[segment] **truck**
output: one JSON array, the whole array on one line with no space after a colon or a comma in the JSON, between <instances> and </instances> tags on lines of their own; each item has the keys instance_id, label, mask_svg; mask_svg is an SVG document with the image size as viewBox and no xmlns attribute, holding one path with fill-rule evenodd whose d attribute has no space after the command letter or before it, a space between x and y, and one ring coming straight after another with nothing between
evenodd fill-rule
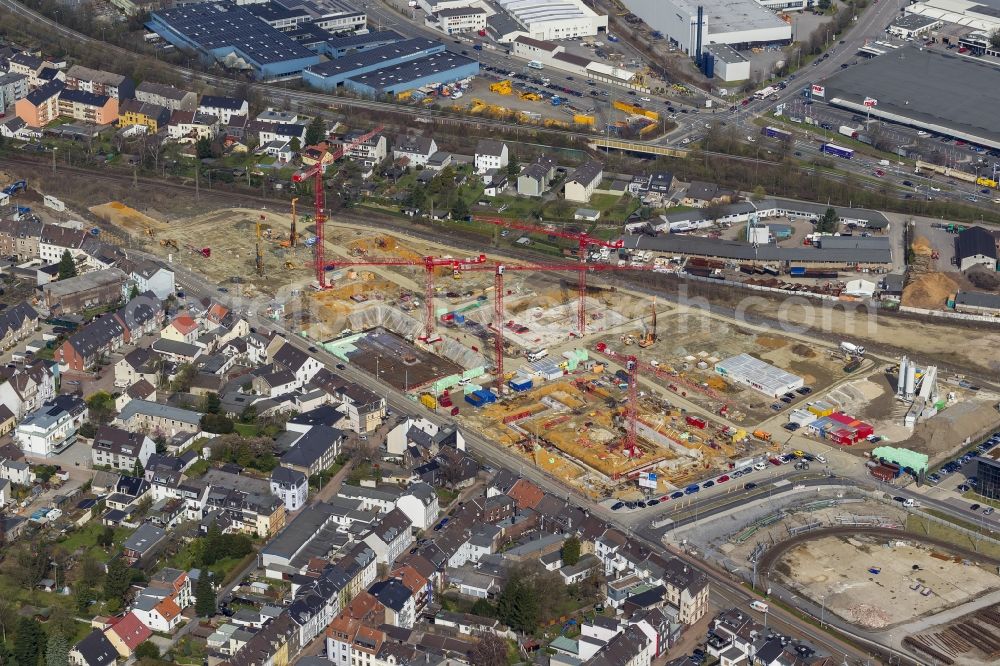
<instances>
[{"instance_id":1,"label":"truck","mask_svg":"<svg viewBox=\"0 0 1000 666\"><path fill-rule=\"evenodd\" d=\"M752 436L757 439L762 441L771 442L772 436L770 432L759 429L753 431Z\"/></svg>"},{"instance_id":2,"label":"truck","mask_svg":"<svg viewBox=\"0 0 1000 666\"><path fill-rule=\"evenodd\" d=\"M778 92L779 92L779 88L772 86L768 86L754 93L754 98L759 99L765 99Z\"/></svg>"},{"instance_id":3,"label":"truck","mask_svg":"<svg viewBox=\"0 0 1000 666\"><path fill-rule=\"evenodd\" d=\"M529 362L532 362L540 360L548 356L548 352L547 348L538 348L540 349L530 350L527 354L527 358Z\"/></svg>"},{"instance_id":4,"label":"truck","mask_svg":"<svg viewBox=\"0 0 1000 666\"><path fill-rule=\"evenodd\" d=\"M865 347L846 341L842 341L840 344L840 350L845 353L854 356L864 356L865 352Z\"/></svg>"},{"instance_id":5,"label":"truck","mask_svg":"<svg viewBox=\"0 0 1000 666\"><path fill-rule=\"evenodd\" d=\"M706 421L702 418L694 416L688 415L685 419L686 423L690 426L700 429L704 429L706 426Z\"/></svg>"},{"instance_id":6,"label":"truck","mask_svg":"<svg viewBox=\"0 0 1000 666\"><path fill-rule=\"evenodd\" d=\"M762 135L773 138L776 138L783 141L791 141L793 137L791 133L772 126L767 126L762 129Z\"/></svg>"},{"instance_id":7,"label":"truck","mask_svg":"<svg viewBox=\"0 0 1000 666\"><path fill-rule=\"evenodd\" d=\"M853 159L854 151L855 150L835 145L831 143L825 143L820 147L820 151L827 154L832 155L846 159Z\"/></svg>"},{"instance_id":8,"label":"truck","mask_svg":"<svg viewBox=\"0 0 1000 666\"><path fill-rule=\"evenodd\" d=\"M855 129L845 125L841 125L838 130L841 135L856 139L858 135L858 131Z\"/></svg>"},{"instance_id":9,"label":"truck","mask_svg":"<svg viewBox=\"0 0 1000 666\"><path fill-rule=\"evenodd\" d=\"M764 613L768 613L768 604L762 601L758 600L754 600L750 602L750 608L757 611Z\"/></svg>"},{"instance_id":10,"label":"truck","mask_svg":"<svg viewBox=\"0 0 1000 666\"><path fill-rule=\"evenodd\" d=\"M544 69L544 65L540 61L536 60L533 60L528 63L528 67L533 69L540 70Z\"/></svg>"}]
</instances>

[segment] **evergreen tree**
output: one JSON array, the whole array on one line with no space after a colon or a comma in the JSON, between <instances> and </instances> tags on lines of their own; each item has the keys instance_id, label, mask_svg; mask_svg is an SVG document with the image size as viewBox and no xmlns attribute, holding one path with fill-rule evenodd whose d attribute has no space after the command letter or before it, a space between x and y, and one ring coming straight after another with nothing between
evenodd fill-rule
<instances>
[{"instance_id":1,"label":"evergreen tree","mask_svg":"<svg viewBox=\"0 0 1000 666\"><path fill-rule=\"evenodd\" d=\"M196 600L195 609L198 616L206 618L213 616L216 610L216 601L215 592L212 584L210 572L206 569L202 569L201 574L195 587Z\"/></svg>"},{"instance_id":2,"label":"evergreen tree","mask_svg":"<svg viewBox=\"0 0 1000 666\"><path fill-rule=\"evenodd\" d=\"M213 414L219 414L221 407L221 401L217 392L209 392L205 397L204 411Z\"/></svg>"},{"instance_id":3,"label":"evergreen tree","mask_svg":"<svg viewBox=\"0 0 1000 666\"><path fill-rule=\"evenodd\" d=\"M561 557L564 565L569 566L575 565L579 562L581 553L581 545L579 539L574 536L566 540L562 546Z\"/></svg>"},{"instance_id":4,"label":"evergreen tree","mask_svg":"<svg viewBox=\"0 0 1000 666\"><path fill-rule=\"evenodd\" d=\"M134 465L133 470L133 476L140 478L144 476L144 467L139 459L137 458Z\"/></svg>"},{"instance_id":5,"label":"evergreen tree","mask_svg":"<svg viewBox=\"0 0 1000 666\"><path fill-rule=\"evenodd\" d=\"M121 601L130 587L132 578L132 571L126 564L123 558L119 556L112 559L108 565L107 574L104 585L104 597L108 600L116 600Z\"/></svg>"},{"instance_id":6,"label":"evergreen tree","mask_svg":"<svg viewBox=\"0 0 1000 666\"><path fill-rule=\"evenodd\" d=\"M519 578L514 578L505 585L498 600L497 611L498 618L513 629L526 633L534 631L537 627L537 622L539 614L539 600L535 588Z\"/></svg>"},{"instance_id":7,"label":"evergreen tree","mask_svg":"<svg viewBox=\"0 0 1000 666\"><path fill-rule=\"evenodd\" d=\"M130 291L129 298L130 300L135 298L140 295L139 294L139 290L137 285L133 284Z\"/></svg>"},{"instance_id":8,"label":"evergreen tree","mask_svg":"<svg viewBox=\"0 0 1000 666\"><path fill-rule=\"evenodd\" d=\"M832 233L837 231L839 224L839 217L835 209L830 206L816 224L816 232L823 232Z\"/></svg>"},{"instance_id":9,"label":"evergreen tree","mask_svg":"<svg viewBox=\"0 0 1000 666\"><path fill-rule=\"evenodd\" d=\"M305 139L306 145L313 146L317 144L325 138L326 131L324 119L318 115L312 119L307 128Z\"/></svg>"},{"instance_id":10,"label":"evergreen tree","mask_svg":"<svg viewBox=\"0 0 1000 666\"><path fill-rule=\"evenodd\" d=\"M31 618L23 617L18 621L16 638L14 643L13 654L15 662L18 666L38 666L40 659L44 652L46 641L44 630L39 622Z\"/></svg>"},{"instance_id":11,"label":"evergreen tree","mask_svg":"<svg viewBox=\"0 0 1000 666\"><path fill-rule=\"evenodd\" d=\"M140 644L135 650L134 655L138 660L147 659L152 659L156 660L160 659L160 651L157 645L148 640Z\"/></svg>"},{"instance_id":12,"label":"evergreen tree","mask_svg":"<svg viewBox=\"0 0 1000 666\"><path fill-rule=\"evenodd\" d=\"M72 255L68 249L65 249L58 265L58 279L60 280L74 277L78 274L75 262Z\"/></svg>"},{"instance_id":13,"label":"evergreen tree","mask_svg":"<svg viewBox=\"0 0 1000 666\"><path fill-rule=\"evenodd\" d=\"M67 640L61 632L52 632L48 639L45 654L45 662L46 666L68 666L69 662L69 645Z\"/></svg>"}]
</instances>

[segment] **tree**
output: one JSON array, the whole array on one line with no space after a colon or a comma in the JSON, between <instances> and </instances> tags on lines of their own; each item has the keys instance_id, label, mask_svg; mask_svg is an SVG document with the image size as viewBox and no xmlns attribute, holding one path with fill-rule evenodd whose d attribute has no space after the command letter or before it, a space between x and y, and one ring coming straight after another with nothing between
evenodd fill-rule
<instances>
[{"instance_id":1,"label":"tree","mask_svg":"<svg viewBox=\"0 0 1000 666\"><path fill-rule=\"evenodd\" d=\"M316 115L309 124L306 131L305 140L306 145L312 146L317 144L325 138L326 134L326 127L322 116Z\"/></svg>"},{"instance_id":2,"label":"tree","mask_svg":"<svg viewBox=\"0 0 1000 666\"><path fill-rule=\"evenodd\" d=\"M200 421L200 427L204 432L218 434L226 434L234 432L234 421L225 415L208 413L203 415Z\"/></svg>"},{"instance_id":3,"label":"tree","mask_svg":"<svg viewBox=\"0 0 1000 666\"><path fill-rule=\"evenodd\" d=\"M69 645L67 640L61 632L53 631L48 638L45 654L45 662L46 666L68 666L69 662Z\"/></svg>"},{"instance_id":4,"label":"tree","mask_svg":"<svg viewBox=\"0 0 1000 666\"><path fill-rule=\"evenodd\" d=\"M520 174L521 166L515 153L511 152L509 156L508 164L506 168L508 177L515 177Z\"/></svg>"},{"instance_id":5,"label":"tree","mask_svg":"<svg viewBox=\"0 0 1000 666\"><path fill-rule=\"evenodd\" d=\"M144 476L144 467L139 459L137 458L134 465L133 470L133 476L140 478Z\"/></svg>"},{"instance_id":6,"label":"tree","mask_svg":"<svg viewBox=\"0 0 1000 666\"><path fill-rule=\"evenodd\" d=\"M95 424L89 421L87 421L80 425L79 431L79 435L84 438L91 439L96 435L96 428Z\"/></svg>"},{"instance_id":7,"label":"tree","mask_svg":"<svg viewBox=\"0 0 1000 666\"><path fill-rule=\"evenodd\" d=\"M13 652L15 663L19 666L37 666L45 649L46 643L45 633L40 623L32 618L22 617L18 622Z\"/></svg>"},{"instance_id":8,"label":"tree","mask_svg":"<svg viewBox=\"0 0 1000 666\"><path fill-rule=\"evenodd\" d=\"M818 0L817 6L820 10L824 12L828 11L831 6L831 0Z\"/></svg>"},{"instance_id":9,"label":"tree","mask_svg":"<svg viewBox=\"0 0 1000 666\"><path fill-rule=\"evenodd\" d=\"M214 414L219 414L221 407L221 401L217 392L210 392L205 395L203 410L204 412Z\"/></svg>"},{"instance_id":10,"label":"tree","mask_svg":"<svg viewBox=\"0 0 1000 666\"><path fill-rule=\"evenodd\" d=\"M132 578L132 571L125 563L123 557L119 556L111 560L108 566L107 574L104 585L104 597L108 600L118 600L119 602L123 599L131 584Z\"/></svg>"},{"instance_id":11,"label":"tree","mask_svg":"<svg viewBox=\"0 0 1000 666\"><path fill-rule=\"evenodd\" d=\"M758 184L759 185L755 186L752 192L752 200L758 202L762 200L766 197L766 192L763 186Z\"/></svg>"},{"instance_id":12,"label":"tree","mask_svg":"<svg viewBox=\"0 0 1000 666\"><path fill-rule=\"evenodd\" d=\"M43 546L31 546L24 544L17 550L15 561L18 577L24 586L29 590L34 589L45 576L49 568L49 550Z\"/></svg>"},{"instance_id":13,"label":"tree","mask_svg":"<svg viewBox=\"0 0 1000 666\"><path fill-rule=\"evenodd\" d=\"M492 618L496 617L496 608L486 599L481 598L476 600L476 601L471 608L470 613L483 617Z\"/></svg>"},{"instance_id":14,"label":"tree","mask_svg":"<svg viewBox=\"0 0 1000 666\"><path fill-rule=\"evenodd\" d=\"M115 400L113 396L105 391L98 391L88 397L86 401L91 419L98 424L104 424L109 422L116 412L115 407Z\"/></svg>"},{"instance_id":15,"label":"tree","mask_svg":"<svg viewBox=\"0 0 1000 666\"><path fill-rule=\"evenodd\" d=\"M114 528L110 526L105 526L104 530L97 536L97 544L106 549L110 548L113 544L115 535Z\"/></svg>"},{"instance_id":16,"label":"tree","mask_svg":"<svg viewBox=\"0 0 1000 666\"><path fill-rule=\"evenodd\" d=\"M133 284L130 291L129 296L130 300L134 299L139 296L140 292L139 293L138 285Z\"/></svg>"},{"instance_id":17,"label":"tree","mask_svg":"<svg viewBox=\"0 0 1000 666\"><path fill-rule=\"evenodd\" d=\"M581 545L580 541L577 537L573 536L565 541L562 547L561 555L564 565L569 566L575 565L579 562L581 553Z\"/></svg>"},{"instance_id":18,"label":"tree","mask_svg":"<svg viewBox=\"0 0 1000 666\"><path fill-rule=\"evenodd\" d=\"M537 627L539 614L539 602L537 590L527 581L521 578L512 576L503 589L498 600L497 609L498 618L515 630L526 633L534 631Z\"/></svg>"},{"instance_id":19,"label":"tree","mask_svg":"<svg viewBox=\"0 0 1000 666\"><path fill-rule=\"evenodd\" d=\"M137 646L134 652L134 656L138 659L152 659L156 660L160 659L160 651L157 645L148 640Z\"/></svg>"},{"instance_id":20,"label":"tree","mask_svg":"<svg viewBox=\"0 0 1000 666\"><path fill-rule=\"evenodd\" d=\"M87 582L79 582L76 587L75 592L75 600L78 613L85 614L92 602L96 600L96 595L92 587Z\"/></svg>"},{"instance_id":21,"label":"tree","mask_svg":"<svg viewBox=\"0 0 1000 666\"><path fill-rule=\"evenodd\" d=\"M468 204L463 197L457 195L451 210L453 218L460 221L470 214L470 209Z\"/></svg>"},{"instance_id":22,"label":"tree","mask_svg":"<svg viewBox=\"0 0 1000 666\"><path fill-rule=\"evenodd\" d=\"M196 600L195 608L196 612L199 617L207 618L213 616L216 610L216 600L214 588L212 584L210 571L203 568L195 588Z\"/></svg>"},{"instance_id":23,"label":"tree","mask_svg":"<svg viewBox=\"0 0 1000 666\"><path fill-rule=\"evenodd\" d=\"M990 32L989 39L991 47L995 50L1000 48L1000 27Z\"/></svg>"},{"instance_id":24,"label":"tree","mask_svg":"<svg viewBox=\"0 0 1000 666\"><path fill-rule=\"evenodd\" d=\"M833 207L828 207L822 218L819 219L816 224L816 231L819 232L833 233L839 228L839 216Z\"/></svg>"},{"instance_id":25,"label":"tree","mask_svg":"<svg viewBox=\"0 0 1000 666\"><path fill-rule=\"evenodd\" d=\"M75 261L72 255L68 249L65 249L58 265L58 279L60 280L75 277L78 273Z\"/></svg>"},{"instance_id":26,"label":"tree","mask_svg":"<svg viewBox=\"0 0 1000 666\"><path fill-rule=\"evenodd\" d=\"M191 363L183 363L178 369L172 384L172 389L176 392L187 392L190 388L193 380L196 374L196 369Z\"/></svg>"},{"instance_id":27,"label":"tree","mask_svg":"<svg viewBox=\"0 0 1000 666\"><path fill-rule=\"evenodd\" d=\"M213 157L212 156L212 141L207 137L201 137L196 143L196 155L199 160Z\"/></svg>"},{"instance_id":28,"label":"tree","mask_svg":"<svg viewBox=\"0 0 1000 666\"><path fill-rule=\"evenodd\" d=\"M506 641L495 633L489 632L483 634L480 638L472 652L470 662L472 666L507 666L508 662L507 654L508 650L508 645Z\"/></svg>"},{"instance_id":29,"label":"tree","mask_svg":"<svg viewBox=\"0 0 1000 666\"><path fill-rule=\"evenodd\" d=\"M293 152L298 152L301 148L301 140L297 137L293 137L290 143L290 147Z\"/></svg>"}]
</instances>

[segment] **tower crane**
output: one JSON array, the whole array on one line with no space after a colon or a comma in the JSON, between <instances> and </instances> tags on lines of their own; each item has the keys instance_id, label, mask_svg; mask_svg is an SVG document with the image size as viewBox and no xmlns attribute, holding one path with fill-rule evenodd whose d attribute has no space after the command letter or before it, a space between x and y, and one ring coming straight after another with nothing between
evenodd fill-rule
<instances>
[{"instance_id":1,"label":"tower crane","mask_svg":"<svg viewBox=\"0 0 1000 666\"><path fill-rule=\"evenodd\" d=\"M259 217L256 224L256 236L255 259L255 266L257 274L260 276L264 276L264 263L261 239L262 238L261 229L262 222L265 220L265 215L262 213Z\"/></svg>"},{"instance_id":2,"label":"tower crane","mask_svg":"<svg viewBox=\"0 0 1000 666\"><path fill-rule=\"evenodd\" d=\"M618 249L624 247L623 240L609 241L595 237L585 232L573 232L556 229L548 229L523 222L494 217L476 216L474 220L512 229L541 234L576 241L578 245L578 258L582 266L586 261L587 247L594 246ZM581 337L585 334L586 320L587 270L581 270L578 274L578 296L577 331Z\"/></svg>"},{"instance_id":3,"label":"tower crane","mask_svg":"<svg viewBox=\"0 0 1000 666\"><path fill-rule=\"evenodd\" d=\"M426 309L424 327L424 334L420 339L431 342L434 338L436 323L434 311L434 272L439 267L449 267L455 275L473 266L485 264L487 258L483 253L475 257L460 259L427 256L420 260L414 260L398 258L375 259L360 261L351 260L339 261L325 266L323 270L333 270L338 267L349 266L423 266L425 273L425 293L424 304Z\"/></svg>"},{"instance_id":4,"label":"tower crane","mask_svg":"<svg viewBox=\"0 0 1000 666\"><path fill-rule=\"evenodd\" d=\"M355 147L368 141L383 130L383 126L379 125L374 129L345 142L331 151L323 149L314 165L293 174L292 181L298 183L312 179L314 183L314 199L316 234L315 255L315 268L317 287L322 290L327 288L326 275L326 267L324 258L325 246L325 224L326 220L325 203L325 193L323 185L323 178L328 163L334 162Z\"/></svg>"}]
</instances>

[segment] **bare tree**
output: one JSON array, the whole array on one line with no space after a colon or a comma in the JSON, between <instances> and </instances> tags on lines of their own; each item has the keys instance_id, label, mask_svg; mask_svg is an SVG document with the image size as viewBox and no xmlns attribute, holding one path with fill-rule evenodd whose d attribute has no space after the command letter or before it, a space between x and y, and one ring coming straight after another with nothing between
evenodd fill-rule
<instances>
[{"instance_id":1,"label":"bare tree","mask_svg":"<svg viewBox=\"0 0 1000 666\"><path fill-rule=\"evenodd\" d=\"M482 634L472 653L470 662L472 666L507 666L508 662L507 655L508 644L504 639L492 632L488 632Z\"/></svg>"}]
</instances>

